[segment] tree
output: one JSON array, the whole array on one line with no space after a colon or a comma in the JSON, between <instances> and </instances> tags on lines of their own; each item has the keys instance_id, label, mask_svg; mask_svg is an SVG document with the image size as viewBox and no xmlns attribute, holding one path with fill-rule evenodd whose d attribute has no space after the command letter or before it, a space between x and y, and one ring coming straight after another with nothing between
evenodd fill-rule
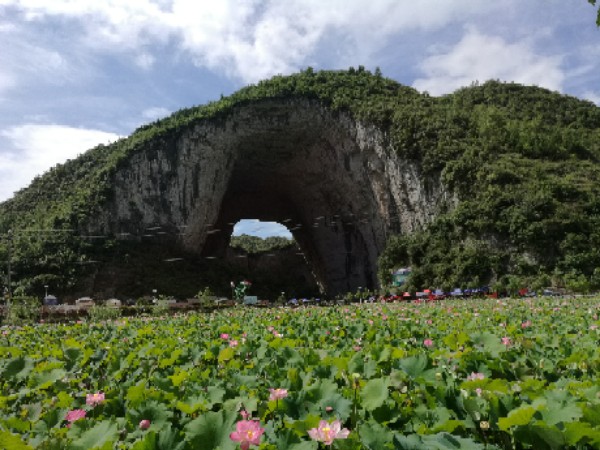
<instances>
[{"instance_id":1,"label":"tree","mask_svg":"<svg viewBox=\"0 0 600 450\"><path fill-rule=\"evenodd\" d=\"M596 23L600 28L600 6L597 15ZM596 0L588 0L588 1L590 4L595 6L596 4Z\"/></svg>"}]
</instances>

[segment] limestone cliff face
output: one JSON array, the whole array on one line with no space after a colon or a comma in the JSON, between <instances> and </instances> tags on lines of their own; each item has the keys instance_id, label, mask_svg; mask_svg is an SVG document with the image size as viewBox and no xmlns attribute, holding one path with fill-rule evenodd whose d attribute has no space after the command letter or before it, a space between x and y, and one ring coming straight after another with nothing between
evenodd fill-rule
<instances>
[{"instance_id":1,"label":"limestone cliff face","mask_svg":"<svg viewBox=\"0 0 600 450\"><path fill-rule=\"evenodd\" d=\"M158 139L131 156L114 177L112 199L90 226L94 230L125 236L129 233L138 236L158 227L170 236L179 236L173 244L208 257L223 257L234 224L240 219L251 218L280 222L291 230L320 284L330 294L376 285L376 262L390 232L408 233L430 222L443 204L451 200L439 179L425 179L417 165L399 159L384 133L376 127L358 122L348 114L332 111L316 101L304 99L269 99L238 106L225 116L199 122L176 135Z\"/></svg>"}]
</instances>

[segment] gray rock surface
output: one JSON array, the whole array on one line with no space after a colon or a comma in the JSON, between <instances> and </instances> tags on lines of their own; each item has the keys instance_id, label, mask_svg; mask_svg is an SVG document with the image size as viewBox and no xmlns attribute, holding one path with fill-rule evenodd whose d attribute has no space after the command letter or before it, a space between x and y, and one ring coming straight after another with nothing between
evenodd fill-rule
<instances>
[{"instance_id":1,"label":"gray rock surface","mask_svg":"<svg viewBox=\"0 0 600 450\"><path fill-rule=\"evenodd\" d=\"M315 101L299 99L270 99L239 106L222 118L200 121L173 138L158 139L132 156L114 177L112 200L90 226L99 232L143 234L146 229L156 227L178 236L173 245L206 256L223 257L235 222L247 218L280 222L291 230L323 290L332 295L363 287L377 287L377 259L391 233L408 233L425 225L433 219L444 204L453 203L440 180L423 178L419 166L399 159L384 133L374 126L358 122L346 113L333 111Z\"/></svg>"}]
</instances>

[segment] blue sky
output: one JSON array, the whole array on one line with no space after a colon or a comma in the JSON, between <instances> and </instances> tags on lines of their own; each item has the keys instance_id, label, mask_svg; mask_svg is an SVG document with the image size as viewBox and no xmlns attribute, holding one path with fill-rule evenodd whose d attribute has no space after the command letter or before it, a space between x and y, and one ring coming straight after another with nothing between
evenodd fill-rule
<instances>
[{"instance_id":1,"label":"blue sky","mask_svg":"<svg viewBox=\"0 0 600 450\"><path fill-rule=\"evenodd\" d=\"M600 104L600 30L595 26L596 10L585 0L509 0L492 2L480 0L309 0L0 0L0 202L10 197L38 174L95 146L130 134L136 127L185 107L202 104L229 94L246 85L277 74L289 74L310 66L316 69L344 69L361 64L372 71L379 66L385 76L434 95L443 95L477 80L497 79L541 86ZM247 222L247 230L257 227L256 223Z\"/></svg>"}]
</instances>

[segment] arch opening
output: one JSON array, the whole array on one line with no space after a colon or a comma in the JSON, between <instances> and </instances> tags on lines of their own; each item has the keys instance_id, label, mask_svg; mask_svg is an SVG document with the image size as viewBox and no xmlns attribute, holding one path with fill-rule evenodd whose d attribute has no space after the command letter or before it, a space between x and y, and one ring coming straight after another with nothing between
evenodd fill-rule
<instances>
[{"instance_id":1,"label":"arch opening","mask_svg":"<svg viewBox=\"0 0 600 450\"><path fill-rule=\"evenodd\" d=\"M263 239L270 237L280 237L291 240L292 239L292 235L284 225L276 222L261 221L258 219L242 219L234 225L232 236L237 236L246 235L259 237Z\"/></svg>"},{"instance_id":2,"label":"arch opening","mask_svg":"<svg viewBox=\"0 0 600 450\"><path fill-rule=\"evenodd\" d=\"M219 235L207 235L202 248L203 253L222 254L233 229L231 224L248 217L284 224L294 237L325 294L332 295L356 290L358 286L373 288L377 287L376 270L376 259L384 243L384 225L368 164L354 136L334 117L324 117L312 109L299 116L289 105L271 104L270 115L264 116L263 111L244 114L245 124L237 127L234 140L223 150L231 155L229 174L223 178L221 188L222 196L217 200L214 227L226 231ZM275 117L276 123L262 123Z\"/></svg>"},{"instance_id":3,"label":"arch opening","mask_svg":"<svg viewBox=\"0 0 600 450\"><path fill-rule=\"evenodd\" d=\"M230 237L230 242L223 259L227 264L232 266L232 273L236 273L253 282L256 288L254 293L266 295L273 299L278 298L282 292L288 297L315 297L321 294L322 288L318 285L304 254L299 247L286 226L280 223L247 219L243 219L234 224L234 232ZM241 223L242 227L237 226Z\"/></svg>"}]
</instances>

